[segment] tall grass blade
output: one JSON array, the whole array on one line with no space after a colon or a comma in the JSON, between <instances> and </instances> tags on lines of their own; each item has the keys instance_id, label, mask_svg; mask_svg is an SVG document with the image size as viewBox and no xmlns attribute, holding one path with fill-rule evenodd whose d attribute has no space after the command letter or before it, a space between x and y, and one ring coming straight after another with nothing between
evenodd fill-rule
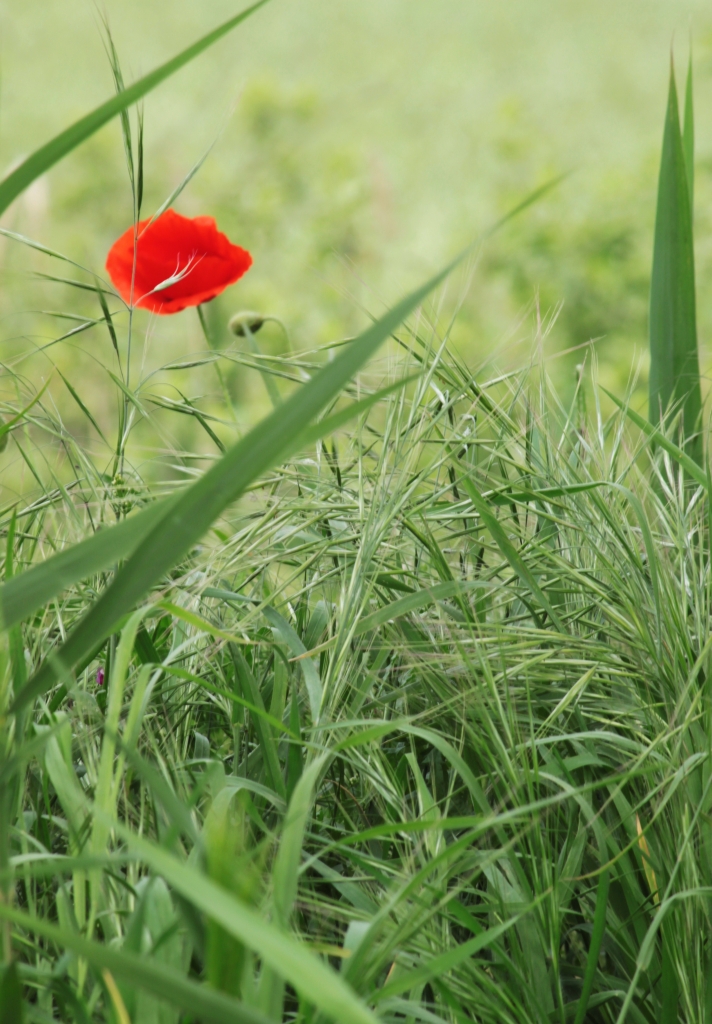
<instances>
[{"instance_id":1,"label":"tall grass blade","mask_svg":"<svg viewBox=\"0 0 712 1024\"><path fill-rule=\"evenodd\" d=\"M480 493L472 480L465 476L462 480L462 484L487 529L514 571L560 632L565 632L563 624L555 610L542 590L530 569L520 556L497 518L490 510L486 501Z\"/></svg>"},{"instance_id":2,"label":"tall grass blade","mask_svg":"<svg viewBox=\"0 0 712 1024\"><path fill-rule=\"evenodd\" d=\"M688 194L692 221L694 226L694 155L695 145L694 122L693 85L692 56L690 55L686 82L683 130L682 140L687 174Z\"/></svg>"},{"instance_id":3,"label":"tall grass blade","mask_svg":"<svg viewBox=\"0 0 712 1024\"><path fill-rule=\"evenodd\" d=\"M610 883L610 873L607 869L600 874L596 900L596 906L584 978L583 985L577 1008L574 1024L584 1024L590 998L599 966L598 962L605 930Z\"/></svg>"},{"instance_id":4,"label":"tall grass blade","mask_svg":"<svg viewBox=\"0 0 712 1024\"><path fill-rule=\"evenodd\" d=\"M22 990L16 964L13 960L5 969L0 980L0 1024L23 1024L25 1018L23 1005Z\"/></svg>"},{"instance_id":5,"label":"tall grass blade","mask_svg":"<svg viewBox=\"0 0 712 1024\"><path fill-rule=\"evenodd\" d=\"M688 474L697 483L708 491L710 482L707 475L694 460L688 456L680 447L676 445L660 430L648 422L641 416L602 386L601 389L654 444L669 453L673 458Z\"/></svg>"},{"instance_id":6,"label":"tall grass blade","mask_svg":"<svg viewBox=\"0 0 712 1024\"><path fill-rule=\"evenodd\" d=\"M701 398L697 341L693 238L688 173L680 130L677 92L672 68L659 179L650 302L650 344L649 419L654 426L667 417L673 405L680 401L682 408L682 429L686 452L700 464L702 447L700 437L692 437L700 430ZM693 136L689 128L688 139Z\"/></svg>"}]
</instances>

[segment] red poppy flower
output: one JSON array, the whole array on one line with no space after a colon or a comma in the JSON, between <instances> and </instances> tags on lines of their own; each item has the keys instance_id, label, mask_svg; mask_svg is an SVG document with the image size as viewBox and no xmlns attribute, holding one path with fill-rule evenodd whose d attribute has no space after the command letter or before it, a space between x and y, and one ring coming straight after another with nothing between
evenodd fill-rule
<instances>
[{"instance_id":1,"label":"red poppy flower","mask_svg":"<svg viewBox=\"0 0 712 1024\"><path fill-rule=\"evenodd\" d=\"M147 220L139 222L136 252L134 227L129 228L112 246L107 257L106 268L115 287L126 302L159 314L172 314L211 300L244 275L252 263L252 256L245 250L232 244L224 234L218 231L215 220L206 216L187 218L169 208L152 223Z\"/></svg>"}]
</instances>

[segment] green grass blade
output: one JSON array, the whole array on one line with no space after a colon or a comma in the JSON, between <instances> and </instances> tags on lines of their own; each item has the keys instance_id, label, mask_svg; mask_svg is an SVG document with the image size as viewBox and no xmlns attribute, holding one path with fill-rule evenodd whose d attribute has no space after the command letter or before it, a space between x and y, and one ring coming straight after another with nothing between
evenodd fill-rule
<instances>
[{"instance_id":1,"label":"green grass blade","mask_svg":"<svg viewBox=\"0 0 712 1024\"><path fill-rule=\"evenodd\" d=\"M687 174L688 192L692 220L694 224L694 152L695 146L694 123L693 86L692 59L690 54L686 84L685 99L685 105L682 140Z\"/></svg>"},{"instance_id":2,"label":"green grass blade","mask_svg":"<svg viewBox=\"0 0 712 1024\"><path fill-rule=\"evenodd\" d=\"M236 677L243 696L256 710L251 714L263 756L265 765L272 788L282 797L287 796L280 768L277 743L270 729L267 719L268 717L261 693L247 662L238 646L231 643L230 650L232 655Z\"/></svg>"},{"instance_id":3,"label":"green grass blade","mask_svg":"<svg viewBox=\"0 0 712 1024\"><path fill-rule=\"evenodd\" d=\"M8 433L12 430L14 426L23 421L27 413L39 402L50 383L50 379L48 379L43 387L24 409L13 417L0 425L0 442L5 438Z\"/></svg>"},{"instance_id":4,"label":"green grass blade","mask_svg":"<svg viewBox=\"0 0 712 1024\"><path fill-rule=\"evenodd\" d=\"M34 181L114 117L120 114L220 39L265 4L269 0L261 0L209 33L174 57L76 122L33 153L18 167L0 183L0 214Z\"/></svg>"},{"instance_id":5,"label":"green grass blade","mask_svg":"<svg viewBox=\"0 0 712 1024\"><path fill-rule=\"evenodd\" d=\"M464 476L461 482L482 520L498 547L520 579L529 590L539 604L547 613L553 623L560 632L565 632L562 622L546 596L539 586L533 574L511 543L498 519L491 512L486 501L479 492L472 480Z\"/></svg>"},{"instance_id":6,"label":"green grass blade","mask_svg":"<svg viewBox=\"0 0 712 1024\"><path fill-rule=\"evenodd\" d=\"M656 446L668 452L697 484L709 491L709 480L706 474L695 461L680 448L667 438L664 433L648 422L642 417L601 385L601 389Z\"/></svg>"},{"instance_id":7,"label":"green grass blade","mask_svg":"<svg viewBox=\"0 0 712 1024\"><path fill-rule=\"evenodd\" d=\"M464 943L459 944L435 958L431 958L428 962L395 978L379 990L376 997L378 1003L393 996L415 988L442 976L464 961L475 956L481 951L487 949L518 922L530 908L499 924L495 925Z\"/></svg>"},{"instance_id":8,"label":"green grass blade","mask_svg":"<svg viewBox=\"0 0 712 1024\"><path fill-rule=\"evenodd\" d=\"M362 618L357 624L352 635L357 636L379 628L388 622L452 597L457 597L472 589L491 589L492 583L480 580L462 581L455 581L436 584L426 590L418 591L389 604Z\"/></svg>"},{"instance_id":9,"label":"green grass blade","mask_svg":"<svg viewBox=\"0 0 712 1024\"><path fill-rule=\"evenodd\" d=\"M145 955L130 954L109 945L89 941L70 929L58 927L48 921L0 903L0 917L21 929L44 937L61 949L70 950L99 970L104 969L132 985L144 988L165 1001L202 1020L216 1024L268 1024L267 1018L257 1011L225 995L190 980L180 973ZM16 1018L12 1018L12 1024L16 1024Z\"/></svg>"},{"instance_id":10,"label":"green grass blade","mask_svg":"<svg viewBox=\"0 0 712 1024\"><path fill-rule=\"evenodd\" d=\"M273 631L289 649L293 657L298 659L304 682L307 691L313 724L318 722L323 696L323 688L316 666L308 654L307 650L298 634L288 622L274 609L268 606L263 609L263 614L270 624Z\"/></svg>"},{"instance_id":11,"label":"green grass blade","mask_svg":"<svg viewBox=\"0 0 712 1024\"><path fill-rule=\"evenodd\" d=\"M680 131L677 94L674 75L671 71L669 95L659 179L650 302L650 344L649 419L656 426L675 403L682 401L682 428L686 439L700 430L701 398L697 341L693 239L687 168ZM699 463L701 459L701 442L696 438L686 443L687 453Z\"/></svg>"},{"instance_id":12,"label":"green grass blade","mask_svg":"<svg viewBox=\"0 0 712 1024\"><path fill-rule=\"evenodd\" d=\"M659 1024L675 1024L679 1019L679 994L674 961L671 952L669 934L662 933L662 975L661 979L662 999L662 1012Z\"/></svg>"},{"instance_id":13,"label":"green grass blade","mask_svg":"<svg viewBox=\"0 0 712 1024\"><path fill-rule=\"evenodd\" d=\"M346 408L323 419L311 427L305 432L302 443L307 444L314 442L342 428L346 423L368 411L371 407L390 395L394 394L419 378L421 374L413 374L381 389L367 397L352 403Z\"/></svg>"},{"instance_id":14,"label":"green grass blade","mask_svg":"<svg viewBox=\"0 0 712 1024\"><path fill-rule=\"evenodd\" d=\"M278 923L285 929L288 925L297 895L297 887L305 833L309 815L314 799L316 783L328 756L323 755L314 761L304 770L292 794L284 820L281 839L273 870L274 904Z\"/></svg>"},{"instance_id":15,"label":"green grass blade","mask_svg":"<svg viewBox=\"0 0 712 1024\"><path fill-rule=\"evenodd\" d=\"M13 960L5 969L0 980L0 1024L22 1024L25 1019L23 1005L22 990L18 975L16 964Z\"/></svg>"},{"instance_id":16,"label":"green grass blade","mask_svg":"<svg viewBox=\"0 0 712 1024\"><path fill-rule=\"evenodd\" d=\"M6 630L21 622L53 598L58 593L75 582L107 569L130 554L156 523L165 515L170 499L165 499L151 505L113 527L100 530L88 538L0 585L0 628Z\"/></svg>"},{"instance_id":17,"label":"green grass blade","mask_svg":"<svg viewBox=\"0 0 712 1024\"><path fill-rule=\"evenodd\" d=\"M67 587L80 580L107 569L128 556L151 528L166 513L166 503L162 501L152 505L109 529L101 530L79 543L0 585L0 629L6 630L27 618ZM374 404L416 379L416 374L387 387L314 425L305 434L303 443L308 444L342 427L353 418L364 413Z\"/></svg>"},{"instance_id":18,"label":"green grass blade","mask_svg":"<svg viewBox=\"0 0 712 1024\"><path fill-rule=\"evenodd\" d=\"M608 870L604 870L599 877L593 926L590 942L584 979L575 1019L574 1024L584 1024L587 1010L598 968L598 960L605 930L610 880L610 874Z\"/></svg>"}]
</instances>

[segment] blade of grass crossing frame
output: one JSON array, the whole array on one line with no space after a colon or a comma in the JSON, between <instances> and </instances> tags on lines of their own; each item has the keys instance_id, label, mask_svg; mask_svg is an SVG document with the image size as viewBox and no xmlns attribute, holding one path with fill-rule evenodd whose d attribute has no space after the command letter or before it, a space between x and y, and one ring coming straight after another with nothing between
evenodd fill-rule
<instances>
[{"instance_id":1,"label":"blade of grass crossing frame","mask_svg":"<svg viewBox=\"0 0 712 1024\"><path fill-rule=\"evenodd\" d=\"M22 993L22 989L18 975L16 964L13 960L5 969L0 979L0 1024L23 1024L25 1018Z\"/></svg>"},{"instance_id":2,"label":"blade of grass crossing frame","mask_svg":"<svg viewBox=\"0 0 712 1024\"><path fill-rule=\"evenodd\" d=\"M317 781L328 756L323 755L314 761L304 770L292 794L283 823L281 838L272 873L273 883L273 906L276 925L287 931L297 895L299 871L301 865L303 844L310 811L314 800ZM284 982L273 968L265 968L260 981L259 1003L262 1009L274 1020L281 1020L283 1015Z\"/></svg>"},{"instance_id":3,"label":"blade of grass crossing frame","mask_svg":"<svg viewBox=\"0 0 712 1024\"><path fill-rule=\"evenodd\" d=\"M91 536L28 570L5 581L0 587L0 629L7 630L18 624L49 601L62 590L79 580L87 578L112 566L119 560L128 556L157 521L163 517L172 497L155 503L110 528L101 529Z\"/></svg>"},{"instance_id":4,"label":"blade of grass crossing frame","mask_svg":"<svg viewBox=\"0 0 712 1024\"><path fill-rule=\"evenodd\" d=\"M130 554L156 521L164 515L169 499L156 502L110 528L100 530L91 536L0 585L0 629L7 630L25 619L67 587L80 580L107 569ZM367 412L373 405L417 379L417 374L390 385L371 395L324 419L307 430L301 443L310 444L324 436L341 428L353 418Z\"/></svg>"},{"instance_id":5,"label":"blade of grass crossing frame","mask_svg":"<svg viewBox=\"0 0 712 1024\"><path fill-rule=\"evenodd\" d=\"M262 961L290 983L305 1001L315 1006L339 1024L378 1024L378 1019L343 979L303 943L292 936L284 933L266 920L260 911L245 904L201 873L182 862L158 845L134 833L119 820L115 820L112 827L142 861L163 877L170 887L190 901L194 906L217 922L228 932L258 954Z\"/></svg>"},{"instance_id":6,"label":"blade of grass crossing frame","mask_svg":"<svg viewBox=\"0 0 712 1024\"><path fill-rule=\"evenodd\" d=\"M650 348L649 419L656 426L676 402L682 403L682 426L687 454L700 464L702 447L699 437L691 437L700 429L701 399L697 339L693 241L687 165L680 130L677 92L672 67L659 178L650 301Z\"/></svg>"},{"instance_id":7,"label":"blade of grass crossing frame","mask_svg":"<svg viewBox=\"0 0 712 1024\"><path fill-rule=\"evenodd\" d=\"M234 502L254 480L294 449L295 443L303 438L315 417L335 398L354 375L400 325L473 249L477 241L467 247L441 271L398 303L347 346L339 356L325 366L236 444L195 483L172 499L167 512L142 540L108 587L57 652L51 654L14 700L12 710L16 712L66 674L102 638L109 635L115 623L195 544L227 506ZM525 201L512 212L511 217L530 204ZM497 225L507 222L506 216Z\"/></svg>"},{"instance_id":8,"label":"blade of grass crossing frame","mask_svg":"<svg viewBox=\"0 0 712 1024\"><path fill-rule=\"evenodd\" d=\"M0 214L35 180L109 121L127 109L177 71L211 46L265 4L269 0L260 0L241 13L225 22L174 57L110 99L72 125L33 153L0 183Z\"/></svg>"},{"instance_id":9,"label":"blade of grass crossing frame","mask_svg":"<svg viewBox=\"0 0 712 1024\"><path fill-rule=\"evenodd\" d=\"M662 1012L659 1024L676 1024L679 1018L678 1012L679 1004L679 994L676 970L670 947L671 936L669 931L662 930L662 967L661 978L662 1000Z\"/></svg>"}]
</instances>

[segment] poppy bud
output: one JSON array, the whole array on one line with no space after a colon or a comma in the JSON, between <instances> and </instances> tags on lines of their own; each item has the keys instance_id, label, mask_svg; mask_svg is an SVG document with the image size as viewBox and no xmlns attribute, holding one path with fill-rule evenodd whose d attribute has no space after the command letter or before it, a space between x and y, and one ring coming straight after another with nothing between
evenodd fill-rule
<instances>
[{"instance_id":1,"label":"poppy bud","mask_svg":"<svg viewBox=\"0 0 712 1024\"><path fill-rule=\"evenodd\" d=\"M230 331L235 335L240 337L244 337L248 334L256 334L262 327L268 317L252 311L245 311L235 314L230 320L228 326Z\"/></svg>"}]
</instances>

